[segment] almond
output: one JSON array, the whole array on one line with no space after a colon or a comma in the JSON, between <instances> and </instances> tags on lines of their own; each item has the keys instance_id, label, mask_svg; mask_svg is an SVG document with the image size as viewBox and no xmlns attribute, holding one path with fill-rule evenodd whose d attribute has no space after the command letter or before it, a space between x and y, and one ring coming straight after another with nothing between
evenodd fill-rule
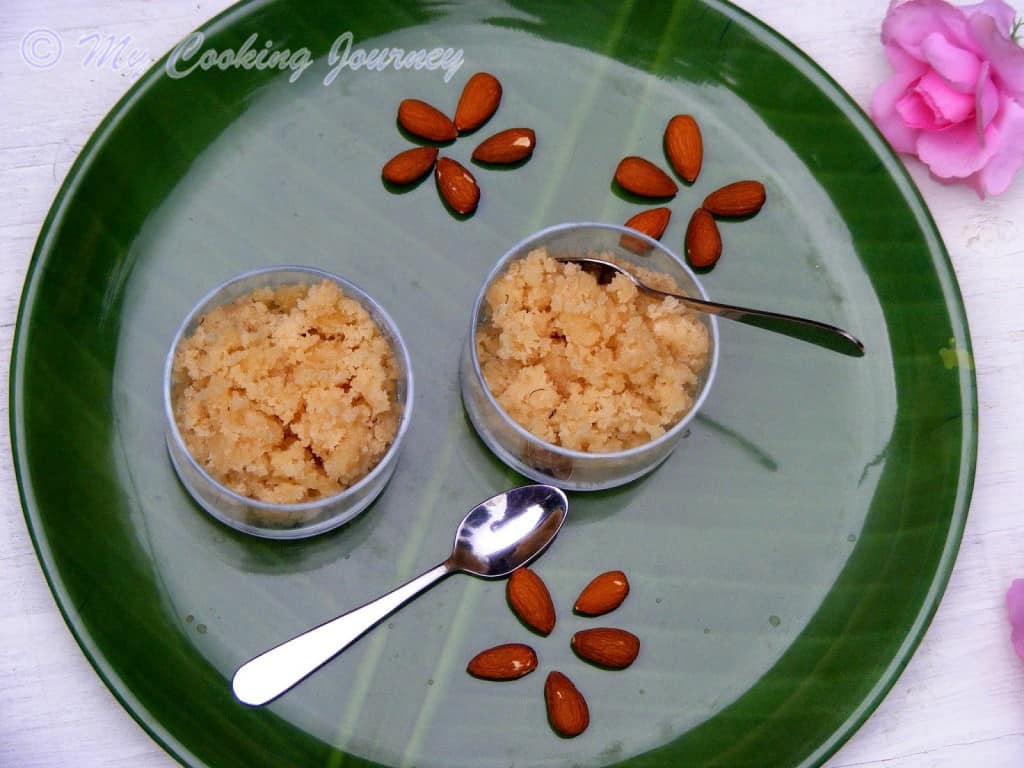
<instances>
[{"instance_id":1,"label":"almond","mask_svg":"<svg viewBox=\"0 0 1024 768\"><path fill-rule=\"evenodd\" d=\"M641 212L632 217L624 225L654 239L660 239L668 224L672 211L666 207L660 207ZM620 245L637 254L642 254L649 250L651 246L641 239L628 235L623 235L620 239Z\"/></svg>"},{"instance_id":2,"label":"almond","mask_svg":"<svg viewBox=\"0 0 1024 768\"><path fill-rule=\"evenodd\" d=\"M607 613L618 607L629 593L629 584L626 575L619 570L602 573L594 578L583 590L577 599L573 609L578 613L589 616L595 616Z\"/></svg>"},{"instance_id":3,"label":"almond","mask_svg":"<svg viewBox=\"0 0 1024 768\"><path fill-rule=\"evenodd\" d=\"M544 635L549 634L555 626L556 618L552 598L546 586L539 576L530 569L523 567L513 572L508 581L507 590L507 598L512 609L527 626Z\"/></svg>"},{"instance_id":4,"label":"almond","mask_svg":"<svg viewBox=\"0 0 1024 768\"><path fill-rule=\"evenodd\" d=\"M676 115L670 119L666 127L664 137L664 147L670 163L677 174L688 182L694 182L702 168L703 150L701 133L698 125L693 117L689 115Z\"/></svg>"},{"instance_id":5,"label":"almond","mask_svg":"<svg viewBox=\"0 0 1024 768\"><path fill-rule=\"evenodd\" d=\"M459 133L471 131L483 125L496 111L500 102L502 94L502 87L500 83L492 74L480 72L475 74L469 79L464 87L456 109L454 123Z\"/></svg>"},{"instance_id":6,"label":"almond","mask_svg":"<svg viewBox=\"0 0 1024 768\"><path fill-rule=\"evenodd\" d=\"M694 267L703 268L713 266L721 256L722 248L722 242L720 233L712 215L705 208L698 208L690 218L685 237L685 247L687 258Z\"/></svg>"},{"instance_id":7,"label":"almond","mask_svg":"<svg viewBox=\"0 0 1024 768\"><path fill-rule=\"evenodd\" d=\"M445 115L437 109L424 101L413 99L405 99L400 104L398 110L398 121L402 128L415 136L435 142L444 142L454 140L458 133L454 123Z\"/></svg>"},{"instance_id":8,"label":"almond","mask_svg":"<svg viewBox=\"0 0 1024 768\"><path fill-rule=\"evenodd\" d=\"M417 180L425 175L432 169L438 154L438 149L434 147L416 147L400 153L387 162L382 170L382 176L384 180L392 184L405 185Z\"/></svg>"},{"instance_id":9,"label":"almond","mask_svg":"<svg viewBox=\"0 0 1024 768\"><path fill-rule=\"evenodd\" d=\"M631 665L638 656L640 645L639 637L627 631L617 628L604 627L577 631L571 639L571 648L584 660L612 669L622 669Z\"/></svg>"},{"instance_id":10,"label":"almond","mask_svg":"<svg viewBox=\"0 0 1024 768\"><path fill-rule=\"evenodd\" d=\"M536 141L535 132L528 128L513 128L498 133L483 141L472 153L472 159L481 162L499 164L509 164L518 162L530 156L535 148Z\"/></svg>"},{"instance_id":11,"label":"almond","mask_svg":"<svg viewBox=\"0 0 1024 768\"><path fill-rule=\"evenodd\" d=\"M744 180L731 183L716 190L705 198L703 207L713 214L725 217L738 217L751 215L760 210L766 199L766 193L764 185L757 181L751 180Z\"/></svg>"},{"instance_id":12,"label":"almond","mask_svg":"<svg viewBox=\"0 0 1024 768\"><path fill-rule=\"evenodd\" d=\"M678 186L665 172L649 161L643 158L635 156L628 156L620 161L616 169L614 177L616 182L625 190L644 197L673 197L678 190Z\"/></svg>"},{"instance_id":13,"label":"almond","mask_svg":"<svg viewBox=\"0 0 1024 768\"><path fill-rule=\"evenodd\" d=\"M440 194L449 207L459 214L465 215L474 212L479 202L480 191L475 179L469 171L455 160L443 156L437 159L435 177L438 190Z\"/></svg>"},{"instance_id":14,"label":"almond","mask_svg":"<svg viewBox=\"0 0 1024 768\"><path fill-rule=\"evenodd\" d=\"M589 711L585 699L568 677L557 671L551 671L546 680L544 690L545 699L549 721L556 732L565 737L574 737L585 731L589 724Z\"/></svg>"},{"instance_id":15,"label":"almond","mask_svg":"<svg viewBox=\"0 0 1024 768\"><path fill-rule=\"evenodd\" d=\"M510 680L519 678L533 671L537 666L538 660L535 651L528 645L517 643L511 643L493 647L480 652L467 664L467 671L472 675L489 680Z\"/></svg>"}]
</instances>

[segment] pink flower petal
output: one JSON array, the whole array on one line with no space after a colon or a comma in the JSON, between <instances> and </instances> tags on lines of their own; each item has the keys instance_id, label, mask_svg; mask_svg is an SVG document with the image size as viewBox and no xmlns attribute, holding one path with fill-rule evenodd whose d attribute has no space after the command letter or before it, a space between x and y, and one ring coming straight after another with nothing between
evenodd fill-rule
<instances>
[{"instance_id":1,"label":"pink flower petal","mask_svg":"<svg viewBox=\"0 0 1024 768\"><path fill-rule=\"evenodd\" d=\"M991 195L1000 194L1010 186L1015 175L1024 164L1024 106L1010 99L1004 98L995 119L986 131L986 135L994 129L1000 137L999 145L992 157L978 175L978 179L982 192ZM1020 618L1024 632L1024 607L1022 605Z\"/></svg>"},{"instance_id":2,"label":"pink flower petal","mask_svg":"<svg viewBox=\"0 0 1024 768\"><path fill-rule=\"evenodd\" d=\"M984 1L973 5L962 6L961 10L966 17L970 18L978 14L984 14L993 18L998 28L1006 31L1007 37L1016 17L1016 10L1001 0L982 0Z\"/></svg>"},{"instance_id":3,"label":"pink flower petal","mask_svg":"<svg viewBox=\"0 0 1024 768\"><path fill-rule=\"evenodd\" d=\"M942 131L930 132L922 132L919 136L917 146L917 155L936 176L947 179L965 179L985 166L996 152L998 142L991 125L983 137L979 137L973 121L952 126Z\"/></svg>"},{"instance_id":4,"label":"pink flower petal","mask_svg":"<svg viewBox=\"0 0 1024 768\"><path fill-rule=\"evenodd\" d=\"M975 44L969 33L967 26L967 19L960 9L940 0L907 0L909 1L891 5L882 25L882 42L897 44L916 58L924 58L921 46L924 40L932 34L938 34L947 38L953 43L974 52Z\"/></svg>"},{"instance_id":5,"label":"pink flower petal","mask_svg":"<svg viewBox=\"0 0 1024 768\"><path fill-rule=\"evenodd\" d=\"M936 73L946 80L951 87L963 93L972 93L981 69L982 63L974 53L952 44L947 38L940 34L932 33L921 42L921 51L928 63Z\"/></svg>"},{"instance_id":6,"label":"pink flower petal","mask_svg":"<svg viewBox=\"0 0 1024 768\"><path fill-rule=\"evenodd\" d=\"M1024 626L1024 578L1020 579L1015 579L1011 584L1006 596L1006 602L1009 614L1010 622L1015 625Z\"/></svg>"},{"instance_id":7,"label":"pink flower petal","mask_svg":"<svg viewBox=\"0 0 1024 768\"><path fill-rule=\"evenodd\" d=\"M971 18L969 22L970 30L985 58L990 60L993 80L999 89L1012 95L1018 99L1024 101L1024 49L999 30L997 23L990 15L978 14Z\"/></svg>"},{"instance_id":8,"label":"pink flower petal","mask_svg":"<svg viewBox=\"0 0 1024 768\"><path fill-rule=\"evenodd\" d=\"M916 149L917 138L919 131L908 126L897 111L898 102L907 94L909 87L917 81L919 75L915 72L898 72L878 87L874 93L870 107L871 118L894 150L898 152L913 153Z\"/></svg>"},{"instance_id":9,"label":"pink flower petal","mask_svg":"<svg viewBox=\"0 0 1024 768\"><path fill-rule=\"evenodd\" d=\"M915 89L905 94L896 104L896 112L905 125L911 128L927 131L933 131L939 128L935 121L936 116L934 109L930 107L925 97Z\"/></svg>"},{"instance_id":10,"label":"pink flower petal","mask_svg":"<svg viewBox=\"0 0 1024 768\"><path fill-rule=\"evenodd\" d=\"M1009 619L1012 627L1011 640L1018 656L1024 659L1024 579L1017 579L1012 582L1006 596L1006 602L1009 614Z\"/></svg>"},{"instance_id":11,"label":"pink flower petal","mask_svg":"<svg viewBox=\"0 0 1024 768\"><path fill-rule=\"evenodd\" d=\"M941 129L953 124L962 122L974 115L975 101L973 90L969 93L962 93L950 87L945 80L934 72L929 72L919 80L914 92L920 95L931 111L934 129Z\"/></svg>"},{"instance_id":12,"label":"pink flower petal","mask_svg":"<svg viewBox=\"0 0 1024 768\"><path fill-rule=\"evenodd\" d=\"M975 104L976 128L980 134L985 130L994 118L1000 105L1000 94L989 76L989 63L985 62L975 90Z\"/></svg>"},{"instance_id":13,"label":"pink flower petal","mask_svg":"<svg viewBox=\"0 0 1024 768\"><path fill-rule=\"evenodd\" d=\"M884 44L884 51L887 58L894 71L898 71L916 69L922 74L929 69L927 63L923 61L922 57L918 55L913 55L896 43L890 42Z\"/></svg>"}]
</instances>

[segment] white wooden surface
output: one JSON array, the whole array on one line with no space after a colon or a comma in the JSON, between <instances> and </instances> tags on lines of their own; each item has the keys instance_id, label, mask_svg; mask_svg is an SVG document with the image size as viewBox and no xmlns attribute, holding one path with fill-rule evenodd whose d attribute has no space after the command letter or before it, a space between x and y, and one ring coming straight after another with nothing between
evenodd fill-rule
<instances>
[{"instance_id":1,"label":"white wooden surface","mask_svg":"<svg viewBox=\"0 0 1024 768\"><path fill-rule=\"evenodd\" d=\"M980 397L980 442L976 484L966 534L952 579L933 624L904 674L874 715L828 763L829 768L1007 768L1024 766L1024 664L1012 652L1003 598L1010 581L1024 572L1024 174L1004 196L982 201L968 188L940 186L913 160L909 166L937 222L954 264L969 315ZM141 56L147 66L193 29L230 4L224 0L5 0L0 17L0 348L5 382L21 285L41 223L71 163L102 117L133 82L133 73L89 60L89 36L130 38L124 51ZM89 666L62 620L33 553L19 505L7 439L1 442L0 468L0 766L12 768L109 767L153 768L175 764L118 704ZM876 85L889 73L877 36L888 3L880 0L741 0L737 3L782 33L819 63L865 108ZM24 35L41 27L57 32L64 44L62 60L50 69L30 68L21 53ZM0 424L7 431L7 386L0 390ZM44 39L31 52L40 58L53 54Z\"/></svg>"}]
</instances>

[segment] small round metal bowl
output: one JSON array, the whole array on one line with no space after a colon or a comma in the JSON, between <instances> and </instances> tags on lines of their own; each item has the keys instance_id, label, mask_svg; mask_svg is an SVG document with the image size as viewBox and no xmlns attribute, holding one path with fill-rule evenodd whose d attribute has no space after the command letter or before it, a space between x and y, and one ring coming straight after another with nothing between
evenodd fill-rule
<instances>
[{"instance_id":1,"label":"small round metal bowl","mask_svg":"<svg viewBox=\"0 0 1024 768\"><path fill-rule=\"evenodd\" d=\"M359 287L340 277L318 269L295 266L282 266L251 271L231 279L211 291L190 312L175 335L165 362L163 388L167 447L172 464L182 484L197 503L214 518L235 529L256 536L273 539L299 539L322 533L348 522L372 503L382 491L395 470L401 446L411 419L414 389L412 367L407 349L395 323L383 308ZM396 395L401 412L395 437L384 455L368 474L340 493L297 504L275 504L247 497L230 489L210 475L188 450L174 415L173 368L175 355L181 342L193 333L201 320L209 311L261 288L300 284L311 285L326 280L336 282L346 296L359 302L367 311L391 346L399 373Z\"/></svg>"},{"instance_id":2,"label":"small round metal bowl","mask_svg":"<svg viewBox=\"0 0 1024 768\"><path fill-rule=\"evenodd\" d=\"M486 279L473 308L469 332L460 360L460 380L463 402L470 420L478 434L491 451L510 467L531 479L574 491L593 491L620 486L650 473L674 451L709 394L718 365L719 341L717 321L712 315L700 315L709 332L710 342L709 361L700 376L692 408L657 439L623 451L602 453L571 450L542 440L514 421L497 402L485 381L478 356L477 331L490 321L485 298L490 285L515 261L544 246L552 257L609 253L618 261L671 275L685 294L708 298L696 276L682 260L659 242L624 227L598 223L570 223L550 227L530 236L514 246L502 257Z\"/></svg>"}]
</instances>

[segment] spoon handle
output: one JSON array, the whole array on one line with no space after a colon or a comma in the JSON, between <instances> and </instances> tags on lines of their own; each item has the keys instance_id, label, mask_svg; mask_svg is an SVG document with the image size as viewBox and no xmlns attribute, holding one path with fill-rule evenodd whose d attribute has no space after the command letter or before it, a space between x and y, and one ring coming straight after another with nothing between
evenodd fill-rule
<instances>
[{"instance_id":1,"label":"spoon handle","mask_svg":"<svg viewBox=\"0 0 1024 768\"><path fill-rule=\"evenodd\" d=\"M255 657L241 666L232 679L232 691L241 702L254 706L266 704L291 688L342 651L371 628L407 602L456 569L450 562L446 561L416 577L402 586L375 600L299 635Z\"/></svg>"},{"instance_id":2,"label":"spoon handle","mask_svg":"<svg viewBox=\"0 0 1024 768\"><path fill-rule=\"evenodd\" d=\"M798 326L809 329L832 340L838 351L855 356L862 356L864 352L864 345L858 338L839 327L811 319L764 310L735 306L663 291L644 286L649 292L678 299L683 304L693 309L758 326L771 330L782 330L786 326Z\"/></svg>"},{"instance_id":3,"label":"spoon handle","mask_svg":"<svg viewBox=\"0 0 1024 768\"><path fill-rule=\"evenodd\" d=\"M600 282L611 273L623 274L639 289L655 296L675 298L691 309L720 316L775 332L781 333L832 349L847 355L859 357L864 355L865 349L863 343L850 333L836 326L805 318L764 310L736 306L692 297L682 294L660 290L649 285L621 265L605 259L588 256L559 256L557 261L577 263L584 269L597 272Z\"/></svg>"}]
</instances>

